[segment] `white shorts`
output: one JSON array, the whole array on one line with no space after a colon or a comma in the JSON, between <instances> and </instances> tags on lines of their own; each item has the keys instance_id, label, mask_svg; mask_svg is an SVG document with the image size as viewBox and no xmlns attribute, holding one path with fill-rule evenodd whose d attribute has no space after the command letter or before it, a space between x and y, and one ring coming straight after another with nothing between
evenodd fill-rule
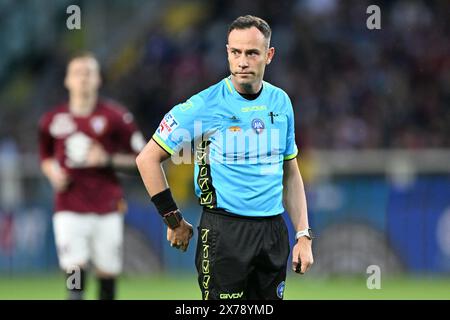
<instances>
[{"instance_id":1,"label":"white shorts","mask_svg":"<svg viewBox=\"0 0 450 320\"><path fill-rule=\"evenodd\" d=\"M100 215L94 213L84 214L67 211L60 211L53 215L53 225L60 267L64 270L72 269L75 266L86 265L90 260L98 271L114 275L118 275L122 270L123 220L123 214L117 212Z\"/></svg>"}]
</instances>

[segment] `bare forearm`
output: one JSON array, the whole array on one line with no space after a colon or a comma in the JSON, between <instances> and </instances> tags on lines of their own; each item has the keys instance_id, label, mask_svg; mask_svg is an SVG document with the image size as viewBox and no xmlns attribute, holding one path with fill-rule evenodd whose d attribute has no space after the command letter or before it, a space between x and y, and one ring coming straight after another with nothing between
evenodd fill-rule
<instances>
[{"instance_id":1,"label":"bare forearm","mask_svg":"<svg viewBox=\"0 0 450 320\"><path fill-rule=\"evenodd\" d=\"M119 169L132 170L137 168L136 163L136 156L133 154L121 154L117 153L119 154L113 154L111 157L111 164L114 168Z\"/></svg>"},{"instance_id":2,"label":"bare forearm","mask_svg":"<svg viewBox=\"0 0 450 320\"><path fill-rule=\"evenodd\" d=\"M57 165L54 159L52 158L47 158L41 162L41 170L44 175L45 175L49 180L51 176Z\"/></svg>"},{"instance_id":3,"label":"bare forearm","mask_svg":"<svg viewBox=\"0 0 450 320\"><path fill-rule=\"evenodd\" d=\"M136 159L136 164L144 184L148 193L151 197L163 191L168 188L168 184L162 167L161 162L165 160L159 156L155 156L154 149L160 147L155 147L154 142L150 141L149 143L139 155Z\"/></svg>"},{"instance_id":4,"label":"bare forearm","mask_svg":"<svg viewBox=\"0 0 450 320\"><path fill-rule=\"evenodd\" d=\"M164 199L158 197L152 198L156 195L167 189L168 185L161 163L169 158L169 154L165 151L152 139L151 139L140 153L136 159L136 163L140 174L147 191L158 210L166 219L167 215L174 217L174 212L179 212L179 210L171 211L163 211L166 209L175 205L169 191L169 199L166 191L163 195ZM191 226L183 217L176 226L166 220L165 221L168 226L167 231L167 239L172 246L184 252L186 251L193 233L192 224Z\"/></svg>"},{"instance_id":5,"label":"bare forearm","mask_svg":"<svg viewBox=\"0 0 450 320\"><path fill-rule=\"evenodd\" d=\"M288 164L292 166L286 170L290 170L284 175L283 186L284 186L283 193L283 201L285 208L288 212L292 223L296 231L303 230L309 227L307 209L307 205L305 191L303 181L299 170L297 165ZM295 159L290 161L296 161Z\"/></svg>"}]
</instances>

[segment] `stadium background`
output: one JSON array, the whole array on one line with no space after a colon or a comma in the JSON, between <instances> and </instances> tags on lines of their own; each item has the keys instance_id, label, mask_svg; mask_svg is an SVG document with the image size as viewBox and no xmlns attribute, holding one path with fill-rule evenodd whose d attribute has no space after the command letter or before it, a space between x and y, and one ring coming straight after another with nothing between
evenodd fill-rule
<instances>
[{"instance_id":1,"label":"stadium background","mask_svg":"<svg viewBox=\"0 0 450 320\"><path fill-rule=\"evenodd\" d=\"M286 299L381 299L450 298L450 133L450 59L448 1L349 1L327 0L249 1L74 1L0 0L0 299L64 299L63 276L58 270L51 223L52 190L40 172L37 157L37 120L46 110L67 97L62 83L67 56L79 50L92 50L100 59L104 81L101 93L123 103L132 111L146 138L150 138L162 117L172 106L227 75L225 44L227 25L237 16L249 13L264 17L273 27L272 43L277 48L275 59L266 72L266 80L284 88L292 98L296 115L297 144L300 150L299 162L306 185L311 225L318 236L314 243L315 264L310 273L301 277L289 273L286 289ZM138 175L122 177L129 202L129 211L126 216L125 271L119 282L119 299L199 299L194 266L194 245L184 255L167 246L163 225L150 202ZM168 178L178 203L189 220L196 225L201 212L193 193L192 166L167 162ZM66 7L75 3L81 7L81 30L68 30ZM381 30L368 30L366 9L372 3L381 7ZM382 278L380 291L366 288L368 265L380 266ZM88 297L94 298L95 282L90 281Z\"/></svg>"}]
</instances>

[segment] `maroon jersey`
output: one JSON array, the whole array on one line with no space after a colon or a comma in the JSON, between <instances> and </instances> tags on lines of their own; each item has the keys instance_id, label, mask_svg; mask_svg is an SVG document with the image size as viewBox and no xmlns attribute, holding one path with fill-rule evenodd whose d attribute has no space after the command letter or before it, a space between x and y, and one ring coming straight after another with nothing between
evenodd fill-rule
<instances>
[{"instance_id":1,"label":"maroon jersey","mask_svg":"<svg viewBox=\"0 0 450 320\"><path fill-rule=\"evenodd\" d=\"M93 112L87 116L76 116L71 114L67 104L60 105L42 117L39 124L39 133L40 155L41 161L48 158L54 158L59 164L61 168L67 172L70 178L70 184L65 191L56 193L55 211L72 211L82 213L96 213L101 214L118 211L122 204L123 192L116 175L112 168L108 167L102 168L84 168L83 164L90 144L94 141L101 144L109 154L120 153L132 153L137 154L141 150L145 143L142 135L135 124L132 115L123 108L111 102L99 100Z\"/></svg>"}]
</instances>

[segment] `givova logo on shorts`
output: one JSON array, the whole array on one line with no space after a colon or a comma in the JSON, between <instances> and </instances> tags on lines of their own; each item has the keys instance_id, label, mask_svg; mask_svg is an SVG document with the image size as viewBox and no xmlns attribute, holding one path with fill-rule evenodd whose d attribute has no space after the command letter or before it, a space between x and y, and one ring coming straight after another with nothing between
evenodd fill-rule
<instances>
[{"instance_id":1,"label":"givova logo on shorts","mask_svg":"<svg viewBox=\"0 0 450 320\"><path fill-rule=\"evenodd\" d=\"M238 293L221 293L219 296L220 299L241 299L243 295L244 292L242 291Z\"/></svg>"}]
</instances>

